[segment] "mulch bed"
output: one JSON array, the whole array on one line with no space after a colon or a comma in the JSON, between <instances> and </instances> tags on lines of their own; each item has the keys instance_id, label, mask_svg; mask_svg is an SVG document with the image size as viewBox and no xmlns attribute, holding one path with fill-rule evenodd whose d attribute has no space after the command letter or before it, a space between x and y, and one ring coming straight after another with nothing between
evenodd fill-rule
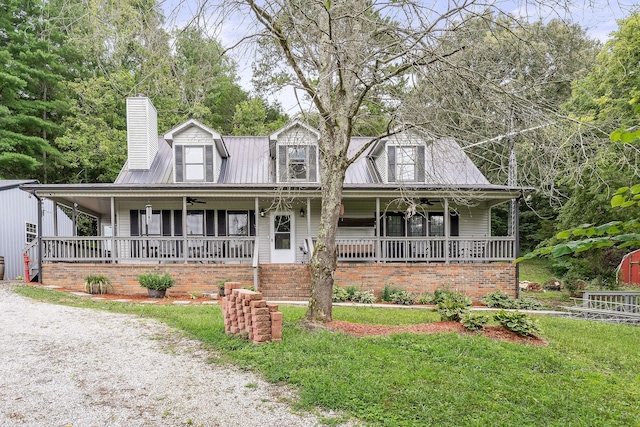
<instances>
[{"instance_id":1,"label":"mulch bed","mask_svg":"<svg viewBox=\"0 0 640 427\"><path fill-rule=\"evenodd\" d=\"M354 323L338 320L334 320L325 325L329 329L339 331L352 335L361 337L366 336L380 336L403 333L427 334L456 332L460 334L475 334L475 332L467 331L461 323L457 322L437 322L404 326L373 325ZM519 335L500 326L487 326L481 334L488 338L521 344L544 346L549 343L541 337L524 337Z\"/></svg>"}]
</instances>

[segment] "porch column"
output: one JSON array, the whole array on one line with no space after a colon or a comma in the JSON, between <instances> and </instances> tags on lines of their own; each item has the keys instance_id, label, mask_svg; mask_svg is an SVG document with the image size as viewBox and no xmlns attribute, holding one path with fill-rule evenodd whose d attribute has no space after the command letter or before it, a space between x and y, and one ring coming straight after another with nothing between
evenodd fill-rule
<instances>
[{"instance_id":1,"label":"porch column","mask_svg":"<svg viewBox=\"0 0 640 427\"><path fill-rule=\"evenodd\" d=\"M37 233L38 244L37 251L37 255L38 259L37 262L38 282L43 283L42 265L43 245L42 237L43 213L42 199L40 197L36 196L38 203Z\"/></svg>"},{"instance_id":2,"label":"porch column","mask_svg":"<svg viewBox=\"0 0 640 427\"><path fill-rule=\"evenodd\" d=\"M375 253L376 263L380 263L381 242L380 237L380 199L378 196L376 199L376 215L375 222L376 248Z\"/></svg>"},{"instance_id":3,"label":"porch column","mask_svg":"<svg viewBox=\"0 0 640 427\"><path fill-rule=\"evenodd\" d=\"M522 196L520 196L513 202L515 213L514 218L515 222L513 231L515 235L514 249L515 253L515 258L518 258L520 255L520 249L519 226L519 212L520 200ZM519 298L520 294L519 289L519 267L520 263L517 263L515 267L516 268L515 281L515 286L516 298Z\"/></svg>"},{"instance_id":4,"label":"porch column","mask_svg":"<svg viewBox=\"0 0 640 427\"><path fill-rule=\"evenodd\" d=\"M306 212L307 226L307 238L310 239L312 238L311 233L311 212L310 208L311 206L310 202L310 198L307 198L306 203L306 208L307 214ZM313 256L309 253L309 257Z\"/></svg>"},{"instance_id":5,"label":"porch column","mask_svg":"<svg viewBox=\"0 0 640 427\"><path fill-rule=\"evenodd\" d=\"M183 245L184 263L186 264L188 261L188 255L189 257L188 251L187 226L187 197L183 195L182 200L182 227Z\"/></svg>"},{"instance_id":6,"label":"porch column","mask_svg":"<svg viewBox=\"0 0 640 427\"><path fill-rule=\"evenodd\" d=\"M117 261L116 247L115 238L116 229L115 222L115 198L112 196L110 199L110 210L111 232L111 258L113 264Z\"/></svg>"},{"instance_id":7,"label":"porch column","mask_svg":"<svg viewBox=\"0 0 640 427\"><path fill-rule=\"evenodd\" d=\"M444 218L445 244L445 263L448 264L450 263L450 244L449 240L450 234L450 218L448 198L444 198Z\"/></svg>"},{"instance_id":8,"label":"porch column","mask_svg":"<svg viewBox=\"0 0 640 427\"><path fill-rule=\"evenodd\" d=\"M72 215L72 223L73 225L72 236L77 236L77 203L75 203L73 204Z\"/></svg>"},{"instance_id":9,"label":"porch column","mask_svg":"<svg viewBox=\"0 0 640 427\"><path fill-rule=\"evenodd\" d=\"M53 202L53 217L54 227L53 231L54 233L54 237L58 237L58 216L57 214L58 206L57 202Z\"/></svg>"},{"instance_id":10,"label":"porch column","mask_svg":"<svg viewBox=\"0 0 640 427\"><path fill-rule=\"evenodd\" d=\"M259 201L258 197L255 197L254 202L254 221L255 225L254 248L254 257L257 252L259 258L259 240L260 236L259 217L260 219L259 210ZM259 259L255 259L253 266L253 271L254 291L259 292L259 276L258 272L259 264Z\"/></svg>"}]
</instances>

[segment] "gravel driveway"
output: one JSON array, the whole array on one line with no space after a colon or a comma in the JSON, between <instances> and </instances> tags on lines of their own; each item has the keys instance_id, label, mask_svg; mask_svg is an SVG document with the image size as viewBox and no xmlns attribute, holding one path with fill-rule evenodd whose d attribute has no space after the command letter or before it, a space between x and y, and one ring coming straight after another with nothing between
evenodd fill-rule
<instances>
[{"instance_id":1,"label":"gravel driveway","mask_svg":"<svg viewBox=\"0 0 640 427\"><path fill-rule=\"evenodd\" d=\"M287 402L296 397L288 388L267 384L255 375L215 363L216 355L159 322L132 316L36 302L12 293L8 284L0 284L0 426L187 426L319 426L318 418L308 414L294 414Z\"/></svg>"}]
</instances>

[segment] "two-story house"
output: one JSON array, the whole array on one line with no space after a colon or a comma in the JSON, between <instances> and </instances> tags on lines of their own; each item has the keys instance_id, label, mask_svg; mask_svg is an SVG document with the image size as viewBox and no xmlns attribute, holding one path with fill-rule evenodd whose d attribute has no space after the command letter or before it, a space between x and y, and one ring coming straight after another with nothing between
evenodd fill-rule
<instances>
[{"instance_id":1,"label":"two-story house","mask_svg":"<svg viewBox=\"0 0 640 427\"><path fill-rule=\"evenodd\" d=\"M318 131L300 121L293 122L269 136L224 136L196 120L186 121L158 137L155 107L147 97L127 98L128 158L114 184L26 185L24 189L95 217L98 223L99 236L63 238L41 235L30 256L38 262L44 283L59 284L67 277L66 286L80 286L86 273L99 271L111 278L117 291L141 294L134 275L154 268L174 274L178 283L172 292L206 291L229 278L257 287L269 298L305 299L309 294L309 272L306 264L312 253L320 218L320 177ZM491 207L520 197L522 189L491 184L453 139L433 139L410 129L376 142L359 156L346 172L336 251L339 259L336 282L379 290L387 283L420 293L447 284L477 297L499 288L514 295L516 291L516 268L511 262L517 255L516 236L491 236ZM357 153L373 138L353 137L349 153Z\"/></svg>"}]
</instances>

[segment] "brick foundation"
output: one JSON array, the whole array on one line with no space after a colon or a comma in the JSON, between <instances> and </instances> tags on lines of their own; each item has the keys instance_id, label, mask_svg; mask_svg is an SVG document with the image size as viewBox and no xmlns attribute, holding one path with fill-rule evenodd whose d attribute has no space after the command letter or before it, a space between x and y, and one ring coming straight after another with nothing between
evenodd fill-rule
<instances>
[{"instance_id":1,"label":"brick foundation","mask_svg":"<svg viewBox=\"0 0 640 427\"><path fill-rule=\"evenodd\" d=\"M354 285L366 290L373 290L379 297L387 282L391 287L401 288L416 293L432 292L445 285L462 292L477 300L495 289L516 297L516 265L508 263L476 264L412 264L390 263L384 264L356 263L350 264L339 264L335 276L335 283L341 287ZM85 276L92 274L102 274L110 278L115 293L135 295L147 293L146 289L139 287L137 275L155 269L160 273L169 272L176 280L175 285L167 291L167 295L187 295L193 292L218 292L218 283L230 279L244 286L253 286L253 268L249 265L195 264L142 265L138 264L76 264L55 263L43 265L44 285L55 285L82 291ZM310 276L307 264L263 264L258 268L260 291L266 299L291 300L307 300L310 294Z\"/></svg>"}]
</instances>

